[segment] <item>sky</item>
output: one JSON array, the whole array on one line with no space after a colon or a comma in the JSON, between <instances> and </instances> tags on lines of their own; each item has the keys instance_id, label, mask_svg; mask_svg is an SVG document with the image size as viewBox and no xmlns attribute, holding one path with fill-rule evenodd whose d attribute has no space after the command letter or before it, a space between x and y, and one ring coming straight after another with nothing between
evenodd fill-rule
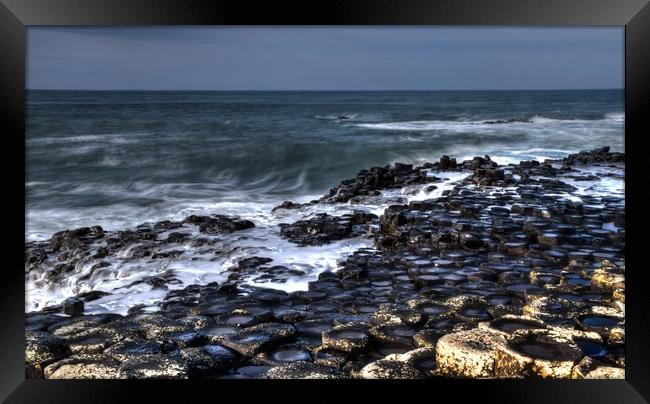
<instances>
[{"instance_id":1,"label":"sky","mask_svg":"<svg viewBox=\"0 0 650 404\"><path fill-rule=\"evenodd\" d=\"M152 90L487 90L624 88L624 27L281 27L207 27L161 27L28 27L27 32L27 89Z\"/></svg>"}]
</instances>

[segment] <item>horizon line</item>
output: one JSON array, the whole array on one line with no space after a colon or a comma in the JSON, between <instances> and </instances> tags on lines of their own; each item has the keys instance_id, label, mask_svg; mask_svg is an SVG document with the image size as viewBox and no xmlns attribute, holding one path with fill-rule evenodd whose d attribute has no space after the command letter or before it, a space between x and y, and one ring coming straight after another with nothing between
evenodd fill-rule
<instances>
[{"instance_id":1,"label":"horizon line","mask_svg":"<svg viewBox=\"0 0 650 404\"><path fill-rule=\"evenodd\" d=\"M113 91L130 92L433 92L437 91L441 92L468 91L578 91L601 90L625 90L625 86L621 88L555 88L551 89L541 88L513 89L381 89L377 90L361 89L338 89L334 90L318 89L273 89L267 90L257 89L253 90L249 89L175 89L89 89L67 88L26 88L25 91L84 91L107 92Z\"/></svg>"}]
</instances>

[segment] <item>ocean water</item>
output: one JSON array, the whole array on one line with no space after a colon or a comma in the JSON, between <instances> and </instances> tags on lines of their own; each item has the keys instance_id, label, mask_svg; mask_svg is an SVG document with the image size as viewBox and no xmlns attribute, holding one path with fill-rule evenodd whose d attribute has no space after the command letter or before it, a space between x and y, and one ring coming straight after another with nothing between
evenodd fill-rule
<instances>
[{"instance_id":1,"label":"ocean water","mask_svg":"<svg viewBox=\"0 0 650 404\"><path fill-rule=\"evenodd\" d=\"M613 151L624 151L624 90L593 90L585 91L333 92L126 92L28 91L26 148L27 194L26 241L49 238L55 231L96 224L110 230L124 229L152 220L179 220L190 214L226 213L264 221L272 207L284 200L306 201L324 194L343 179L353 177L360 169L399 161L417 163L436 160L445 154L462 160L487 153L500 164L533 159L559 158L575 152L609 144Z\"/></svg>"}]
</instances>

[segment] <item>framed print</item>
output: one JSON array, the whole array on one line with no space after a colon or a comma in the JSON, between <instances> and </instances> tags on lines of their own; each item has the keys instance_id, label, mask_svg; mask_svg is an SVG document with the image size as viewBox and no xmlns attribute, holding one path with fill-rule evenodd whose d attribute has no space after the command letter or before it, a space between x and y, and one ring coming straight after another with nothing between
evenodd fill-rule
<instances>
[{"instance_id":1,"label":"framed print","mask_svg":"<svg viewBox=\"0 0 650 404\"><path fill-rule=\"evenodd\" d=\"M522 402L645 402L650 395L647 373L648 306L643 267L643 122L647 120L649 8L645 1L544 2L320 2L309 4L234 2L2 1L2 108L5 126L7 193L11 213L5 246L8 262L1 296L4 309L2 391L8 402L113 401L134 392L151 394L151 400L179 401L194 393L261 394L261 398L336 401L352 393L401 399L443 390L466 399ZM21 250L24 272L16 270Z\"/></svg>"}]
</instances>

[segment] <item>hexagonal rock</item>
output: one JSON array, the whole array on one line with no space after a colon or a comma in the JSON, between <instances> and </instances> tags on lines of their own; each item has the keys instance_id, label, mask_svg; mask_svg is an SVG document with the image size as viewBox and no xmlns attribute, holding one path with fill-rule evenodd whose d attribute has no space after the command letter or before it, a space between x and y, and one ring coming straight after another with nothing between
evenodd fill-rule
<instances>
[{"instance_id":1,"label":"hexagonal rock","mask_svg":"<svg viewBox=\"0 0 650 404\"><path fill-rule=\"evenodd\" d=\"M323 347L322 346L315 349L313 358L315 364L329 367L340 368L345 364L348 359L349 355L348 353Z\"/></svg>"},{"instance_id":2,"label":"hexagonal rock","mask_svg":"<svg viewBox=\"0 0 650 404\"><path fill-rule=\"evenodd\" d=\"M125 341L127 340L119 342L105 350L104 353L116 360L123 362L136 356L147 355L153 355L162 353L162 346L156 342L143 340L137 341Z\"/></svg>"},{"instance_id":3,"label":"hexagonal rock","mask_svg":"<svg viewBox=\"0 0 650 404\"><path fill-rule=\"evenodd\" d=\"M544 330L529 330L529 335L516 335L508 338L502 333L485 328L479 328L446 335L439 340L436 346L436 360L439 374L448 376L482 378L516 378L528 376L533 373L541 377L570 378L572 368L582 355L581 351L571 339L553 332Z\"/></svg>"},{"instance_id":4,"label":"hexagonal rock","mask_svg":"<svg viewBox=\"0 0 650 404\"><path fill-rule=\"evenodd\" d=\"M523 306L522 311L524 315L537 318L545 317L566 318L570 318L572 313L571 312L576 310L576 308L571 306L569 303L548 297L539 297Z\"/></svg>"},{"instance_id":5,"label":"hexagonal rock","mask_svg":"<svg viewBox=\"0 0 650 404\"><path fill-rule=\"evenodd\" d=\"M621 368L612 367L606 366L600 366L586 374L584 378L587 379L625 379L625 369Z\"/></svg>"},{"instance_id":6,"label":"hexagonal rock","mask_svg":"<svg viewBox=\"0 0 650 404\"><path fill-rule=\"evenodd\" d=\"M145 333L147 339L151 340L164 338L165 334L175 333L176 332L180 333L188 330L188 327L175 320L170 319L158 313L147 313L145 314L139 314L133 317L129 318L129 320L139 324Z\"/></svg>"},{"instance_id":7,"label":"hexagonal rock","mask_svg":"<svg viewBox=\"0 0 650 404\"><path fill-rule=\"evenodd\" d=\"M372 313L371 318L373 324L382 324L390 322L414 325L423 322L423 315L414 309L402 310L393 309L386 307L381 307L380 309Z\"/></svg>"},{"instance_id":8,"label":"hexagonal rock","mask_svg":"<svg viewBox=\"0 0 650 404\"><path fill-rule=\"evenodd\" d=\"M236 351L246 356L253 357L269 346L275 344L279 343L295 334L295 327L289 324L273 323L264 323L245 328L235 334L227 335L222 340L223 345Z\"/></svg>"},{"instance_id":9,"label":"hexagonal rock","mask_svg":"<svg viewBox=\"0 0 650 404\"><path fill-rule=\"evenodd\" d=\"M479 328L483 329L487 328L498 333L502 333L507 336L516 333L525 333L529 330L543 330L548 327L541 321L533 317L513 315L509 314L488 322L479 323Z\"/></svg>"},{"instance_id":10,"label":"hexagonal rock","mask_svg":"<svg viewBox=\"0 0 650 404\"><path fill-rule=\"evenodd\" d=\"M419 331L415 334L413 336L414 345L420 348L435 348L436 344L442 333L437 330L433 329L424 329Z\"/></svg>"},{"instance_id":11,"label":"hexagonal rock","mask_svg":"<svg viewBox=\"0 0 650 404\"><path fill-rule=\"evenodd\" d=\"M125 379L138 379L142 378L161 379L184 379L188 378L188 374L187 367L182 362L163 355L142 355L129 359L121 364L118 371L118 378Z\"/></svg>"},{"instance_id":12,"label":"hexagonal rock","mask_svg":"<svg viewBox=\"0 0 650 404\"><path fill-rule=\"evenodd\" d=\"M593 285L596 287L609 290L613 290L619 288L624 287L625 283L625 275L620 273L614 273L610 272L603 268L599 268L595 270L593 275L591 279Z\"/></svg>"},{"instance_id":13,"label":"hexagonal rock","mask_svg":"<svg viewBox=\"0 0 650 404\"><path fill-rule=\"evenodd\" d=\"M231 350L223 346L214 344L201 347L184 348L180 350L180 357L187 367L188 371L191 375L203 375L210 372L222 370L231 367L238 359L239 355Z\"/></svg>"},{"instance_id":14,"label":"hexagonal rock","mask_svg":"<svg viewBox=\"0 0 650 404\"><path fill-rule=\"evenodd\" d=\"M344 373L337 369L330 367L322 366L309 362L295 362L290 364L284 365L270 369L267 373L267 377L270 379L339 379L346 378Z\"/></svg>"},{"instance_id":15,"label":"hexagonal rock","mask_svg":"<svg viewBox=\"0 0 650 404\"><path fill-rule=\"evenodd\" d=\"M366 348L369 342L369 334L365 329L357 328L343 328L341 329L337 329L326 331L322 333L322 344L324 347L346 352L360 351Z\"/></svg>"},{"instance_id":16,"label":"hexagonal rock","mask_svg":"<svg viewBox=\"0 0 650 404\"><path fill-rule=\"evenodd\" d=\"M77 337L81 337L91 329L120 318L122 316L111 314L101 314L97 315L87 315L73 318L63 319L50 327L47 331L54 335L66 338Z\"/></svg>"},{"instance_id":17,"label":"hexagonal rock","mask_svg":"<svg viewBox=\"0 0 650 404\"><path fill-rule=\"evenodd\" d=\"M45 332L37 331L31 331L26 333L25 357L25 369L27 378L43 378L43 368L55 361L63 358L69 355L70 351L68 345L64 339L57 337Z\"/></svg>"},{"instance_id":18,"label":"hexagonal rock","mask_svg":"<svg viewBox=\"0 0 650 404\"><path fill-rule=\"evenodd\" d=\"M547 331L536 331L531 335L516 337L509 341L509 345L511 351L523 356L528 360L532 360L531 372L541 377L548 378L571 378L573 368L583 355L582 351L571 338L556 330Z\"/></svg>"},{"instance_id":19,"label":"hexagonal rock","mask_svg":"<svg viewBox=\"0 0 650 404\"><path fill-rule=\"evenodd\" d=\"M419 379L424 378L424 375L418 370L407 363L402 361L387 359L382 359L368 364L355 374L356 377L366 379Z\"/></svg>"},{"instance_id":20,"label":"hexagonal rock","mask_svg":"<svg viewBox=\"0 0 650 404\"><path fill-rule=\"evenodd\" d=\"M50 379L113 379L117 378L119 362L112 359L104 355L80 355L69 357L54 363L46 367L44 371L45 378Z\"/></svg>"},{"instance_id":21,"label":"hexagonal rock","mask_svg":"<svg viewBox=\"0 0 650 404\"><path fill-rule=\"evenodd\" d=\"M415 369L425 376L431 376L435 375L436 362L435 364L436 351L435 348L419 348L400 354L392 354L385 357L384 360L390 360L402 362Z\"/></svg>"},{"instance_id":22,"label":"hexagonal rock","mask_svg":"<svg viewBox=\"0 0 650 404\"><path fill-rule=\"evenodd\" d=\"M369 331L374 338L384 344L393 344L409 346L413 346L413 337L417 331L407 325L393 322L372 327Z\"/></svg>"},{"instance_id":23,"label":"hexagonal rock","mask_svg":"<svg viewBox=\"0 0 650 404\"><path fill-rule=\"evenodd\" d=\"M110 338L113 336L107 336L103 333L100 332L89 335L87 338L80 339L69 343L69 347L72 352L76 354L89 354L100 353L107 349L112 344L116 342L114 338Z\"/></svg>"},{"instance_id":24,"label":"hexagonal rock","mask_svg":"<svg viewBox=\"0 0 650 404\"><path fill-rule=\"evenodd\" d=\"M285 345L277 348L271 352L264 352L257 355L254 359L255 361L264 363L273 366L280 366L289 363L304 361L312 361L312 356L310 352L299 345Z\"/></svg>"},{"instance_id":25,"label":"hexagonal rock","mask_svg":"<svg viewBox=\"0 0 650 404\"><path fill-rule=\"evenodd\" d=\"M436 345L436 359L439 373L446 376L480 378L495 377L495 361L497 349L506 346L506 339L501 335L487 330L473 329L456 333L448 334L440 338Z\"/></svg>"}]
</instances>

